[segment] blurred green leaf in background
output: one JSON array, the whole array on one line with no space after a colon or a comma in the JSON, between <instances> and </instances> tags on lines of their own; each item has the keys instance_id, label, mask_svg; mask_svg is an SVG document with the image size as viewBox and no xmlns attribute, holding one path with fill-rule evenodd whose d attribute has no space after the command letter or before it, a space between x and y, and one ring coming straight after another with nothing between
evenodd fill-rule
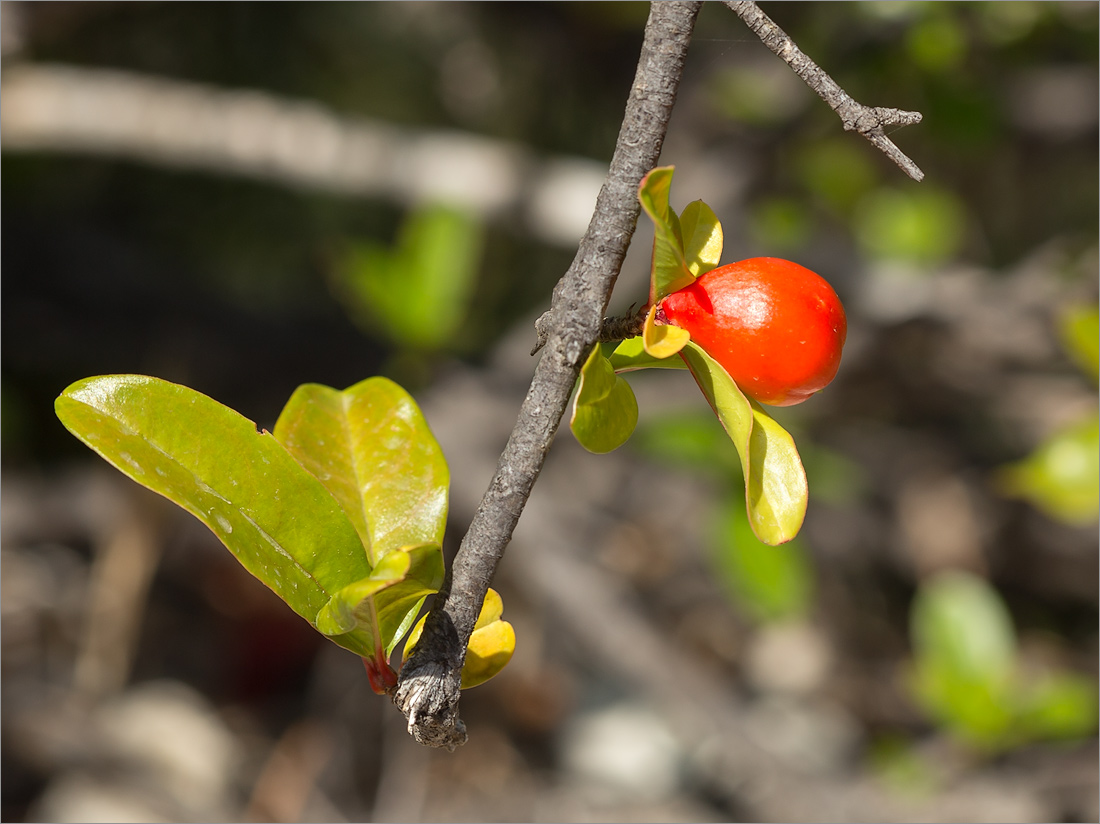
<instances>
[{"instance_id":1,"label":"blurred green leaf in background","mask_svg":"<svg viewBox=\"0 0 1100 824\"><path fill-rule=\"evenodd\" d=\"M374 241L354 243L333 269L335 290L350 314L363 329L373 336L388 338L395 344L422 352L462 348L453 341L467 315L476 284L483 242L481 224L468 213L445 205L430 205L416 209L407 217L392 248Z\"/></svg>"},{"instance_id":2,"label":"blurred green leaf in background","mask_svg":"<svg viewBox=\"0 0 1100 824\"><path fill-rule=\"evenodd\" d=\"M791 619L803 616L812 604L814 584L812 567L800 540L796 538L786 543L775 546L768 545L756 538L743 507L725 504L717 517L717 534L711 545L711 557L722 584L731 597L732 602L751 619L761 623Z\"/></svg>"},{"instance_id":3,"label":"blurred green leaf in background","mask_svg":"<svg viewBox=\"0 0 1100 824\"><path fill-rule=\"evenodd\" d=\"M1043 672L1025 679L1018 652L1014 626L1007 607L998 592L984 580L968 573L946 572L922 584L912 605L910 629L914 653L912 688L918 703L936 722L958 738L981 751L996 752L1033 740L1082 737L1095 732L1097 716L1096 683L1071 673Z\"/></svg>"},{"instance_id":4,"label":"blurred green leaf in background","mask_svg":"<svg viewBox=\"0 0 1100 824\"><path fill-rule=\"evenodd\" d=\"M966 211L958 197L951 192L927 184L918 189L879 188L862 199L856 208L855 219L856 238L864 252L870 259L901 261L929 267L945 262L958 253L965 235Z\"/></svg>"},{"instance_id":5,"label":"blurred green leaf in background","mask_svg":"<svg viewBox=\"0 0 1100 824\"><path fill-rule=\"evenodd\" d=\"M1002 468L997 477L998 485L1005 494L1026 499L1054 519L1073 524L1087 524L1095 521L1100 510L1100 420L1094 415L1059 429L1023 460Z\"/></svg>"},{"instance_id":6,"label":"blurred green leaf in background","mask_svg":"<svg viewBox=\"0 0 1100 824\"><path fill-rule=\"evenodd\" d=\"M1060 317L1058 329L1062 344L1067 353L1083 372L1087 376L1095 383L1100 377L1100 311L1096 305L1076 305L1067 308Z\"/></svg>"},{"instance_id":7,"label":"blurred green leaf in background","mask_svg":"<svg viewBox=\"0 0 1100 824\"><path fill-rule=\"evenodd\" d=\"M1026 499L1050 517L1071 524L1086 525L1095 522L1100 512L1100 415L1092 413L1062 426L1050 435L1024 459L1000 468L994 480L1003 494ZM1093 383L1097 383L1100 360L1100 313L1095 305L1076 305L1066 309L1059 319L1058 332L1067 354Z\"/></svg>"}]
</instances>

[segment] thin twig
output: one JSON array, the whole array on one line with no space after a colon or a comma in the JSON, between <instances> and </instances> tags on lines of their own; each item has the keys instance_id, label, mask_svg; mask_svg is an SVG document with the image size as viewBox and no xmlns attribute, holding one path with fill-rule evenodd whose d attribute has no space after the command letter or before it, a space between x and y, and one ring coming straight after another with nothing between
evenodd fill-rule
<instances>
[{"instance_id":1,"label":"thin twig","mask_svg":"<svg viewBox=\"0 0 1100 824\"><path fill-rule=\"evenodd\" d=\"M644 306L636 312L632 306L623 316L605 317L602 322L597 341L601 343L621 341L630 338L636 337L642 334L645 319L649 308Z\"/></svg>"},{"instance_id":2,"label":"thin twig","mask_svg":"<svg viewBox=\"0 0 1100 824\"><path fill-rule=\"evenodd\" d=\"M886 136L886 128L912 125L921 121L922 115L918 112L882 107L867 107L857 102L840 87L831 77L797 47L790 37L751 0L724 0L727 4L760 39L772 51L789 65L793 71L839 115L845 130L858 132L883 152L914 180L921 181L925 175L920 168Z\"/></svg>"},{"instance_id":3,"label":"thin twig","mask_svg":"<svg viewBox=\"0 0 1100 824\"><path fill-rule=\"evenodd\" d=\"M460 674L468 641L491 579L536 480L564 412L584 355L600 333L603 315L631 239L640 209L636 192L643 176L657 164L682 72L686 52L701 2L653 2L637 70L607 178L597 200L595 211L572 265L555 288L551 311L541 326L547 340L517 421L491 481L426 622L421 640L401 671L394 700L408 720L409 731L419 743L452 749L466 741L465 728L458 714Z\"/></svg>"}]
</instances>

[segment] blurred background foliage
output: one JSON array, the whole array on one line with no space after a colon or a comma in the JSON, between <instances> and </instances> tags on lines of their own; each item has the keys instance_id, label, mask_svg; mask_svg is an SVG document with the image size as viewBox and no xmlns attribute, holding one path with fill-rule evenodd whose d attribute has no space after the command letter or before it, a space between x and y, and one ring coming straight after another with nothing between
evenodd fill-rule
<instances>
[{"instance_id":1,"label":"blurred background foliage","mask_svg":"<svg viewBox=\"0 0 1100 824\"><path fill-rule=\"evenodd\" d=\"M2 94L5 275L0 371L4 501L4 819L65 818L76 773L102 792L114 780L86 767L98 750L47 725L83 683L76 662L89 660L97 588L131 593L138 621L116 684L78 706L85 720L161 678L190 686L217 713L203 717L243 759L222 769L215 812L188 807L186 791L157 815L341 819L589 817L679 820L796 819L793 809L728 792L662 738L618 738L606 709L638 684L605 668L543 608L555 598L506 560L500 586L520 639L512 671L466 697L474 741L457 758L408 750L367 688L239 581L202 536L172 520L144 561L148 583L114 584L98 506L97 466L51 415L53 397L71 381L94 374L137 371L188 384L269 427L287 396L304 381L346 387L371 374L388 374L423 399L434 429L459 428L454 457L469 440L495 462L530 374L531 326L576 249L532 230L532 194L541 180L578 240L615 142L648 10L644 3L405 3L155 4L3 3L4 71L49 64L102 69L309 101L338 117L401 128L405 137L475 135L523 158L515 203L496 212L475 206L494 180L472 180L443 200L406 191L359 193L133 157L123 148L92 153L13 144L11 95ZM776 756L840 788L885 787L891 802L851 795L868 818L1096 820L1097 516L1098 5L1094 2L806 3L763 6L859 102L922 111L924 122L891 135L927 176L917 185L853 133L720 3L703 7L661 162L677 165L674 207L702 197L724 222L727 261L767 254L795 259L831 280L848 307L851 334L839 377L826 393L778 416L800 444L812 490L806 529L794 544L760 547L745 524L736 457L711 414L675 373L637 377L642 424L630 445L610 456L577 455L561 437L535 498L604 500L579 489L621 469L621 487L601 529L578 548L585 563L624 582L639 621L716 671ZM320 718L357 732L330 762L318 756L301 804L278 816L272 752L310 753ZM642 225L611 303L614 312L644 300L650 241ZM634 772L601 774L598 792L586 778L595 751L601 764L636 755ZM424 781L413 792L384 765L396 756ZM596 728L609 751L581 745ZM844 818L846 808L817 808L817 818ZM332 676L353 697L331 700ZM654 485L670 497L653 507Z\"/></svg>"}]
</instances>

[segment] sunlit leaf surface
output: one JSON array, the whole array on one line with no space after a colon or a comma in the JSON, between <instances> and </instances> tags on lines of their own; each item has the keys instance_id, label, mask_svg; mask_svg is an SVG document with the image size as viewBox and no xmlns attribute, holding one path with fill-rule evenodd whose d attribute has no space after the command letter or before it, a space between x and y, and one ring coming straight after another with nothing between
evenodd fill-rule
<instances>
[{"instance_id":1,"label":"sunlit leaf surface","mask_svg":"<svg viewBox=\"0 0 1100 824\"><path fill-rule=\"evenodd\" d=\"M655 304L665 296L693 282L694 278L685 261L684 242L679 219L668 203L674 167L658 167L649 172L643 180L639 190L640 204L655 224L655 235L651 274L650 303Z\"/></svg>"},{"instance_id":2,"label":"sunlit leaf surface","mask_svg":"<svg viewBox=\"0 0 1100 824\"><path fill-rule=\"evenodd\" d=\"M712 209L703 200L696 200L687 206L679 218L684 246L685 260L688 270L696 278L716 267L720 260L723 248L723 236L721 224Z\"/></svg>"},{"instance_id":3,"label":"sunlit leaf surface","mask_svg":"<svg viewBox=\"0 0 1100 824\"><path fill-rule=\"evenodd\" d=\"M437 591L442 584L444 573L444 562L441 548L435 544L424 544L419 546L395 550L386 555L370 575L348 585L335 594L318 616L317 628L335 642L365 657L389 655L414 622L427 595Z\"/></svg>"},{"instance_id":4,"label":"sunlit leaf surface","mask_svg":"<svg viewBox=\"0 0 1100 824\"><path fill-rule=\"evenodd\" d=\"M373 376L343 391L312 383L298 387L275 424L274 435L303 466L315 475L340 503L362 537L372 564L394 549L426 543L442 544L447 515L449 472L441 450L415 402L404 389L386 378Z\"/></svg>"},{"instance_id":5,"label":"sunlit leaf surface","mask_svg":"<svg viewBox=\"0 0 1100 824\"><path fill-rule=\"evenodd\" d=\"M659 360L669 358L678 353L690 339L690 333L679 327L671 325L659 325L655 323L656 306L652 306L647 315L643 329L642 339L645 352L654 358Z\"/></svg>"},{"instance_id":6,"label":"sunlit leaf surface","mask_svg":"<svg viewBox=\"0 0 1100 824\"><path fill-rule=\"evenodd\" d=\"M608 359L613 369L618 373L650 368L686 369L686 363L680 358L671 357L660 359L654 357L645 351L643 338L641 336L621 341Z\"/></svg>"},{"instance_id":7,"label":"sunlit leaf surface","mask_svg":"<svg viewBox=\"0 0 1100 824\"><path fill-rule=\"evenodd\" d=\"M293 458L276 439L233 410L189 388L150 377L135 375L114 375L81 380L67 388L55 403L57 415L72 433L130 478L177 503L205 523L251 574L262 581L311 624L333 594L347 584L371 573L367 555L354 527L328 490Z\"/></svg>"},{"instance_id":8,"label":"sunlit leaf surface","mask_svg":"<svg viewBox=\"0 0 1100 824\"><path fill-rule=\"evenodd\" d=\"M746 501L750 523L756 536L765 543L775 545L791 540L801 528L808 502L808 489L804 470L792 437L757 404L751 404L725 371L696 344L689 342L680 353L737 449L746 482Z\"/></svg>"}]
</instances>

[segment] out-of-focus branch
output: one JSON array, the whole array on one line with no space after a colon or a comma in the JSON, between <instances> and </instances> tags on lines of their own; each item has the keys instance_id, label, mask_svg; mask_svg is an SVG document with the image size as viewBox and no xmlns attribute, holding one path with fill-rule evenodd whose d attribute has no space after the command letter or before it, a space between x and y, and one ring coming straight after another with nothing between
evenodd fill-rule
<instances>
[{"instance_id":1,"label":"out-of-focus branch","mask_svg":"<svg viewBox=\"0 0 1100 824\"><path fill-rule=\"evenodd\" d=\"M122 71L47 64L25 63L5 67L0 83L3 113L0 123L0 142L5 152L60 152L98 155L267 180L280 184L348 195L387 198L408 206L430 201L447 202L486 218L499 217L516 222L542 242L573 247L585 231L585 219L603 180L605 169L598 161L576 157L539 158L518 145L459 131L436 131L402 128L366 118L342 116L316 103L282 97L255 90L226 89Z\"/></svg>"},{"instance_id":2,"label":"out-of-focus branch","mask_svg":"<svg viewBox=\"0 0 1100 824\"><path fill-rule=\"evenodd\" d=\"M599 334L603 315L631 239L640 209L636 192L643 176L657 164L681 76L685 57L701 2L677 2L652 3L641 53L611 165L587 231L570 268L556 286L549 317L542 327L547 331L545 349L496 472L462 542L448 578L427 619L423 635L410 659L402 668L394 701L406 716L410 733L421 743L453 749L467 738L458 710L460 674L468 641L491 579L538 476L570 396L584 356Z\"/></svg>"},{"instance_id":3,"label":"out-of-focus branch","mask_svg":"<svg viewBox=\"0 0 1100 824\"><path fill-rule=\"evenodd\" d=\"M823 70L796 46L793 40L751 0L725 0L726 3L761 40L765 45L788 64L796 74L840 116L845 130L858 132L883 152L914 180L921 181L925 175L920 168L886 136L886 128L917 124L923 116L918 112L881 107L867 107L855 101Z\"/></svg>"}]
</instances>

